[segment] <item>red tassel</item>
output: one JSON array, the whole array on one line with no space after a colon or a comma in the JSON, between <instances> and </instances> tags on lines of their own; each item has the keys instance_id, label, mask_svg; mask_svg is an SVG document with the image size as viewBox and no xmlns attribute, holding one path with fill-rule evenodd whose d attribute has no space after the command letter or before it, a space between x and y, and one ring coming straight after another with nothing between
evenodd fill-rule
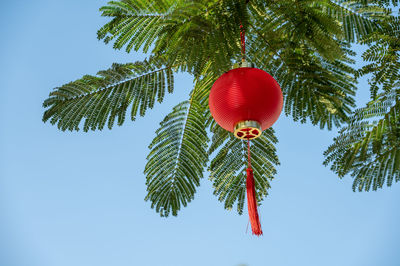
<instances>
[{"instance_id":1,"label":"red tassel","mask_svg":"<svg viewBox=\"0 0 400 266\"><path fill-rule=\"evenodd\" d=\"M255 235L259 236L263 234L259 218L257 207L257 202L256 198L254 182L253 171L251 168L247 168L247 183L246 181L247 196L248 210L252 232Z\"/></svg>"}]
</instances>

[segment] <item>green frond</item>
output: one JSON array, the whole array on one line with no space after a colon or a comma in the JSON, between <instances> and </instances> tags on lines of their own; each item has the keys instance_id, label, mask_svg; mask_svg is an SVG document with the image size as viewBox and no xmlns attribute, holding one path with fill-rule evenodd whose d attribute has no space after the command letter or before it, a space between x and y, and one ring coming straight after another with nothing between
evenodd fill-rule
<instances>
[{"instance_id":1,"label":"green frond","mask_svg":"<svg viewBox=\"0 0 400 266\"><path fill-rule=\"evenodd\" d=\"M302 59L296 58L286 66L278 62L272 72L282 87L285 97L284 111L287 115L291 115L295 121L301 121L303 124L308 119L314 124L319 124L320 128L325 128L332 129L333 125L337 127L347 121L349 115L355 105L354 97L356 89L354 84L355 80L350 75L352 70L349 66L339 61L333 62L327 62L317 58L310 58L306 61L303 56Z\"/></svg>"},{"instance_id":2,"label":"green frond","mask_svg":"<svg viewBox=\"0 0 400 266\"><path fill-rule=\"evenodd\" d=\"M98 32L98 38L118 49L149 52L151 59L130 64L115 64L108 70L100 71L94 76L88 75L53 90L43 104L46 109L42 120L55 124L62 130L78 130L82 124L84 132L123 124L129 110L132 120L142 116L158 102L162 102L167 91L171 94L174 88L173 70L186 72L193 75L196 83L189 100L178 104L162 122L152 143L145 170L148 193L146 198L161 216L176 215L182 206L186 206L193 198L209 156L213 156L209 168L214 187L214 193L228 210L236 205L238 212L242 214L245 198L246 144L218 126L213 119L208 108L208 97L212 84L223 73L231 69L232 64L242 59L239 25L243 25L246 35L246 59L268 72L280 83L284 96L284 112L296 121L311 123L329 129L347 124L326 152L326 163L341 177L347 174L354 176L354 189L363 190L376 189L400 180L399 122L400 44L400 19L391 15L391 5L397 5L400 0L358 0L354 1L334 0L247 1L223 0L174 1L170 0L116 0L101 8L102 15L110 19ZM253 162L258 203L268 194L269 182L275 174L279 163L274 146L277 140L271 128L252 142ZM371 73L370 83L372 100L367 106L353 113L356 78ZM369 47L362 57L368 64L356 71L351 66L355 62L349 58L356 55L349 44L356 41ZM212 132L212 141L208 146L207 128Z\"/></svg>"},{"instance_id":3,"label":"green frond","mask_svg":"<svg viewBox=\"0 0 400 266\"><path fill-rule=\"evenodd\" d=\"M250 8L251 19L249 23L250 33L247 40L247 56L249 61L254 62L256 66L270 73L280 84L285 98L284 108L286 115L292 116L295 121L305 122L309 119L313 124L317 124L322 128L331 128L345 123L355 105L354 98L356 88L355 84L354 71L350 65L354 62L347 57L355 55L346 43L338 41L342 34L341 28L338 22L322 10L322 2L329 5L328 1L321 1L317 6L315 1L300 1L293 3L288 1L266 2L260 1L251 1Z\"/></svg>"},{"instance_id":4,"label":"green frond","mask_svg":"<svg viewBox=\"0 0 400 266\"><path fill-rule=\"evenodd\" d=\"M213 181L214 193L218 198L219 201L223 202L226 209L231 210L236 203L238 213L242 214L244 206L246 190L247 149L247 145L245 141L235 138L232 133L226 131L214 123L212 129L213 135L209 153L216 153L209 166L210 176L210 180ZM265 130L259 138L251 141L251 146L252 166L254 173L256 193L259 204L268 194L268 190L270 187L270 181L276 173L276 166L279 162L274 145L277 141L272 128Z\"/></svg>"},{"instance_id":5,"label":"green frond","mask_svg":"<svg viewBox=\"0 0 400 266\"><path fill-rule=\"evenodd\" d=\"M371 2L373 2L377 4L382 7L390 7L397 6L400 2L400 0L371 0ZM367 0L363 0L365 1Z\"/></svg>"},{"instance_id":6,"label":"green frond","mask_svg":"<svg viewBox=\"0 0 400 266\"><path fill-rule=\"evenodd\" d=\"M386 92L390 91L400 79L400 17L391 17L386 20L381 22L379 30L376 31L366 36L361 43L369 46L362 56L365 61L370 62L357 71L357 76L361 76L369 74L373 74L368 80L371 87L371 97L375 98L380 89Z\"/></svg>"},{"instance_id":7,"label":"green frond","mask_svg":"<svg viewBox=\"0 0 400 266\"><path fill-rule=\"evenodd\" d=\"M180 66L181 70L190 72L196 76L200 74L208 62L212 62L212 70L216 73L221 73L232 66L232 58L239 58L240 52L240 44L238 40L240 23L247 25L246 3L232 0L228 1L149 1L141 5L144 1L129 1L111 2L101 9L104 15L113 19L99 30L98 37L106 42L114 40L114 48L119 49L126 45L127 53L133 48L138 51L141 47L145 53L149 47L153 47L152 54L157 56L162 55L172 64Z\"/></svg>"},{"instance_id":8,"label":"green frond","mask_svg":"<svg viewBox=\"0 0 400 266\"><path fill-rule=\"evenodd\" d=\"M200 180L203 176L204 168L208 160L208 155L206 151L208 139L205 128L206 118L205 113L207 106L202 105L200 101L201 97L197 92L201 92L202 85L200 81L196 85L191 97L190 101L183 102L174 107L171 113L167 115L160 125L160 128L156 131L156 135L149 147L151 149L145 169L146 181L147 189L148 193L145 199L151 201L151 206L162 216L176 215L182 206L186 206L194 197L196 191L196 187L200 185Z\"/></svg>"},{"instance_id":9,"label":"green frond","mask_svg":"<svg viewBox=\"0 0 400 266\"><path fill-rule=\"evenodd\" d=\"M323 1L300 0L290 1L267 1L258 0L249 2L249 11L251 15L252 35L253 38L262 38L264 42L263 48L269 48L271 54L277 52L270 48L286 49L287 46L300 45L300 44L317 53L322 57L328 60L341 59L344 55L339 41L342 37L343 33L341 26L337 19L325 13L323 9L320 5ZM278 41L277 45L270 45Z\"/></svg>"},{"instance_id":10,"label":"green frond","mask_svg":"<svg viewBox=\"0 0 400 266\"><path fill-rule=\"evenodd\" d=\"M284 94L284 112L288 115L292 116L295 121L305 122L309 119L314 124L319 124L320 128L326 128L330 129L334 126L339 126L346 122L355 104L354 97L356 89L355 80L353 77L354 70L349 66L350 60L344 61L328 61L311 52L305 47L294 45L271 55L268 48L260 48L260 39L252 39L248 46L251 52L249 56L251 61L261 68L268 71L279 83Z\"/></svg>"},{"instance_id":11,"label":"green frond","mask_svg":"<svg viewBox=\"0 0 400 266\"><path fill-rule=\"evenodd\" d=\"M331 169L341 177L349 173L354 179L353 190L365 191L381 189L386 182L386 186L391 186L394 180L396 182L400 181L400 90L396 89L389 93L382 94L375 100L370 102L367 106L356 111L349 124L341 130L339 136L334 139L334 143L325 151L326 160L324 162L325 165L331 165Z\"/></svg>"},{"instance_id":12,"label":"green frond","mask_svg":"<svg viewBox=\"0 0 400 266\"><path fill-rule=\"evenodd\" d=\"M338 20L344 33L345 40L349 42L355 42L361 40L364 36L370 34L379 28L377 22L386 18L390 14L390 9L381 5L375 1L366 0L362 1L356 1L338 0L336 1L330 1L329 5L325 5L324 11L331 16Z\"/></svg>"},{"instance_id":13,"label":"green frond","mask_svg":"<svg viewBox=\"0 0 400 266\"><path fill-rule=\"evenodd\" d=\"M100 8L102 16L114 18L102 27L97 34L99 39L103 39L106 44L114 40L113 48L120 49L126 45L126 51L129 52L133 49L136 51L142 47L144 52L146 52L161 32L166 16L168 16L170 9L175 5L175 1L165 0L150 1L136 0L123 0L119 1L110 1L107 5Z\"/></svg>"},{"instance_id":14,"label":"green frond","mask_svg":"<svg viewBox=\"0 0 400 266\"><path fill-rule=\"evenodd\" d=\"M400 19L391 17L379 22L379 29L363 37L362 43L369 46L362 58L369 63L357 71L357 76L372 74L369 80L372 100L366 106L355 111L348 125L339 132L339 136L334 139L334 143L326 150L324 165L331 165L331 169L341 177L349 174L354 177L353 190L363 191L376 190L383 187L385 183L389 186L400 180L400 70L399 60L400 56Z\"/></svg>"},{"instance_id":15,"label":"green frond","mask_svg":"<svg viewBox=\"0 0 400 266\"><path fill-rule=\"evenodd\" d=\"M170 66L166 65L161 59L151 59L141 62L122 64L113 64L111 68L107 70L98 72L96 76L87 75L77 80L56 88L50 93L49 98L44 101L43 106L48 109L44 112L43 119L44 123L49 120L51 124L56 124L60 130L79 130L80 123L84 121L83 128L84 131L93 130L97 129L102 130L108 120L108 128L112 128L116 119L119 126L123 124L129 107L131 107L131 119L135 120L138 113L142 116L144 116L148 108L153 108L156 101L161 103L164 97L166 88L168 88L168 92L172 93L173 89L173 73Z\"/></svg>"},{"instance_id":16,"label":"green frond","mask_svg":"<svg viewBox=\"0 0 400 266\"><path fill-rule=\"evenodd\" d=\"M211 71L217 74L221 74L232 66L232 59L240 57L240 37L239 25L247 23L246 14L247 14L244 2L236 1L210 1L186 2L175 9L168 18L168 21L163 29L163 33L156 42L153 53L158 54L165 54L176 64L181 65L182 69L197 76L202 73L207 64L211 63Z\"/></svg>"}]
</instances>

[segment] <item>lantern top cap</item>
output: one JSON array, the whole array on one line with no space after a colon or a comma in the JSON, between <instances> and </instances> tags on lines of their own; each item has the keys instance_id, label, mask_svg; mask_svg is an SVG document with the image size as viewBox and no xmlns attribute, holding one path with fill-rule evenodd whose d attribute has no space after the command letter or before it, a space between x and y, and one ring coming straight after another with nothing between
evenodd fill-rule
<instances>
[{"instance_id":1,"label":"lantern top cap","mask_svg":"<svg viewBox=\"0 0 400 266\"><path fill-rule=\"evenodd\" d=\"M240 68L244 68L248 67L250 68L254 68L255 66L254 64L243 59L241 60L243 61L234 64L232 67L232 69Z\"/></svg>"}]
</instances>

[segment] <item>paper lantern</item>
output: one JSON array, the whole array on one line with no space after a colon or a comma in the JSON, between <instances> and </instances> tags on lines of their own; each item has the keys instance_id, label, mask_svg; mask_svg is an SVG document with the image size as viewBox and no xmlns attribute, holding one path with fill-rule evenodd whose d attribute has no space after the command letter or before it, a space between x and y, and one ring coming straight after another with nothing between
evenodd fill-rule
<instances>
[{"instance_id":1,"label":"paper lantern","mask_svg":"<svg viewBox=\"0 0 400 266\"><path fill-rule=\"evenodd\" d=\"M243 60L241 67L233 69L225 73L215 81L211 89L209 97L209 105L211 113L217 123L223 128L233 133L238 138L247 140L248 150L248 163L246 184L248 209L252 233L258 236L262 235L262 231L258 213L254 179L250 156L250 140L259 137L262 133L262 131L272 126L278 118L282 110L283 102L283 96L279 85L273 77L264 71L253 67Z\"/></svg>"},{"instance_id":2,"label":"paper lantern","mask_svg":"<svg viewBox=\"0 0 400 266\"><path fill-rule=\"evenodd\" d=\"M279 85L272 76L263 70L251 67L240 67L227 72L217 79L212 87L209 98L209 105L211 113L217 123L223 128L234 133L236 137L243 139L253 139L261 135L262 131L272 126L278 118L281 112L283 104L283 96Z\"/></svg>"}]
</instances>

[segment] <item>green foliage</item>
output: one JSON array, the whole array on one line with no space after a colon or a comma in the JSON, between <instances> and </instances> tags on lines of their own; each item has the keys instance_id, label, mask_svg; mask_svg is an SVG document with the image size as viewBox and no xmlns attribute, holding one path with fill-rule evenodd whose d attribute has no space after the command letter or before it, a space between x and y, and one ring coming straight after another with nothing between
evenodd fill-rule
<instances>
[{"instance_id":1,"label":"green foliage","mask_svg":"<svg viewBox=\"0 0 400 266\"><path fill-rule=\"evenodd\" d=\"M171 212L175 217L183 204L184 207L193 199L196 191L196 187L200 185L200 180L203 176L203 171L208 160L208 156L206 151L208 140L207 133L205 129L206 118L205 114L206 106L202 105L200 101L201 97L195 92L201 91L202 82L198 82L192 95L190 101L183 102L174 107L172 112L166 116L161 123L161 127L156 131L156 135L149 147L151 151L147 158L148 162L145 167L146 181L147 189L148 193L145 199L152 202L151 207L155 209L162 216L168 216Z\"/></svg>"},{"instance_id":2,"label":"green foliage","mask_svg":"<svg viewBox=\"0 0 400 266\"><path fill-rule=\"evenodd\" d=\"M101 8L103 16L113 17L113 19L99 30L98 38L108 42L115 39L114 48L121 49L125 44L127 53L133 48L137 51L141 48L146 53L149 47L154 47L152 54L165 56L171 64L178 65L184 70L197 75L201 73L207 62L212 62L214 72L222 72L231 67L231 59L240 53L240 48L238 40L240 22L246 24L246 6L244 1L204 1L133 1L123 0L115 2L111 2L106 6Z\"/></svg>"},{"instance_id":3,"label":"green foliage","mask_svg":"<svg viewBox=\"0 0 400 266\"><path fill-rule=\"evenodd\" d=\"M286 99L284 109L286 114L291 114L294 120L304 122L308 117L313 124L319 124L321 129L325 127L331 130L333 125L339 126L346 121L352 109L355 105L354 98L356 88L354 84L355 80L350 76L352 69L347 65L339 61L329 62L317 57L304 55L300 58L293 57L291 62L287 65L280 64L279 61L275 61L276 64L272 71L275 75L277 79L282 85Z\"/></svg>"},{"instance_id":4,"label":"green foliage","mask_svg":"<svg viewBox=\"0 0 400 266\"><path fill-rule=\"evenodd\" d=\"M351 42L359 41L366 35L371 33L377 29L377 25L376 21L383 19L390 13L390 9L386 8L377 1L372 0L356 1L345 1L342 0L338 1L333 1L327 6L325 11L332 16L337 18L341 25L344 33L345 40Z\"/></svg>"},{"instance_id":5,"label":"green foliage","mask_svg":"<svg viewBox=\"0 0 400 266\"><path fill-rule=\"evenodd\" d=\"M348 125L339 132L339 136L334 139L334 143L325 152L326 159L324 165L331 165L331 169L341 177L348 174L354 177L353 190L365 191L381 189L385 182L389 186L400 180L400 65L400 19L392 17L381 22L378 30L364 37L362 43L370 46L363 55L364 60L370 62L358 71L357 76L372 74L369 83L371 87L371 100L366 107L356 110Z\"/></svg>"},{"instance_id":6,"label":"green foliage","mask_svg":"<svg viewBox=\"0 0 400 266\"><path fill-rule=\"evenodd\" d=\"M44 101L43 106L48 109L44 112L43 119L44 123L50 119L51 124L57 124L60 130L79 130L79 126L83 120L84 122L83 128L85 132L89 130L102 130L108 119L108 128L112 128L116 119L118 125L122 125L124 121L128 109L131 105L131 119L135 120L138 112L143 117L148 108L154 108L155 101L162 102L167 88L169 93L173 93L173 73L171 67L164 65L162 60L151 59L148 61L124 64L114 64L110 69L103 71L99 71L96 76L86 75L77 80L56 88L50 93L49 98Z\"/></svg>"},{"instance_id":7,"label":"green foliage","mask_svg":"<svg viewBox=\"0 0 400 266\"><path fill-rule=\"evenodd\" d=\"M330 60L340 58L342 53L338 39L340 39L343 33L339 23L336 19L323 12L322 8L315 4L315 1L310 0L300 1L266 1L259 0L250 2L250 11L252 16L251 25L256 34L255 38L258 39L263 35L264 42L280 42L278 46L272 45L274 48L285 49L289 46L305 44L311 50ZM267 47L265 43L262 47ZM254 34L250 34L250 38Z\"/></svg>"},{"instance_id":8,"label":"green foliage","mask_svg":"<svg viewBox=\"0 0 400 266\"><path fill-rule=\"evenodd\" d=\"M283 44L281 38L294 43L305 43L307 47L317 52L326 59L339 59L343 54L341 50L341 41L353 42L376 29L376 21L380 20L386 17L389 10L379 6L375 1L322 1L306 0L284 1L272 1L254 0L249 2L249 7L251 23L269 40L277 41L269 37L265 34L273 32L276 38L279 34L279 41Z\"/></svg>"},{"instance_id":9,"label":"green foliage","mask_svg":"<svg viewBox=\"0 0 400 266\"><path fill-rule=\"evenodd\" d=\"M375 0L370 2L373 2L382 7L397 6L400 1L398 0Z\"/></svg>"},{"instance_id":10,"label":"green foliage","mask_svg":"<svg viewBox=\"0 0 400 266\"><path fill-rule=\"evenodd\" d=\"M210 176L210 180L213 181L214 193L218 198L219 201L224 202L224 208L231 210L236 203L238 213L242 215L245 200L246 190L247 147L246 142L235 138L232 133L226 131L214 123L212 128L213 136L211 145L209 150L209 154L216 152L216 154L209 166ZM265 130L259 138L251 141L251 162L254 173L256 194L259 205L264 197L268 195L268 189L271 187L269 181L273 179L276 172L275 166L280 164L274 146L277 142L277 139L272 128Z\"/></svg>"},{"instance_id":11,"label":"green foliage","mask_svg":"<svg viewBox=\"0 0 400 266\"><path fill-rule=\"evenodd\" d=\"M354 62L347 57L355 54L343 43L337 42L332 39L331 49L323 50L309 42L315 38L299 38L301 30L296 34L292 34L295 28L294 24L288 26L283 18L273 16L269 17L256 10L250 10L254 14L255 19L250 26L255 34L248 37L248 58L260 68L265 69L280 83L285 97L285 113L292 116L295 121L306 122L308 118L313 124L319 124L321 128L327 127L329 130L334 125L338 126L345 122L354 105L355 81L353 77L354 71L349 65ZM318 32L325 31L324 28L330 28L329 23L310 35L317 36ZM339 44L339 52L334 49ZM305 27L310 27L308 22ZM339 56L339 59L333 59Z\"/></svg>"},{"instance_id":12,"label":"green foliage","mask_svg":"<svg viewBox=\"0 0 400 266\"><path fill-rule=\"evenodd\" d=\"M399 179L398 165L400 160L398 127L399 111L398 89L399 76L400 20L390 16L392 5L397 5L398 0L317 1L313 0L252 0L248 1L222 0L173 1L169 0L120 0L110 2L99 10L111 20L98 30L98 38L106 43L113 43L113 48L149 53L151 57L143 62L113 65L110 69L98 72L96 76L88 75L53 90L43 104L46 109L42 120L55 124L62 130L78 130L82 123L84 131L102 129L107 124L111 130L115 122L122 126L129 108L132 120L154 107L156 101L162 102L166 91L173 93L173 72L183 71L193 75L196 83L189 100L176 105L161 123L151 144L145 171L148 193L146 198L161 216L176 215L180 209L192 200L208 161L215 194L228 210L236 206L239 213L243 212L245 192L246 145L215 124L208 107L208 95L213 82L235 62L242 60L239 25L243 25L246 35L246 55L248 60L268 72L280 83L284 96L284 112L296 121L311 123L327 129L346 125L326 153L325 165L332 164L332 170L342 176L349 173L355 177L354 187L360 190L382 187L384 180L389 184ZM274 145L278 141L270 128L259 138L253 141L252 153L258 203L266 196L279 162ZM353 113L356 77L372 73L370 81L372 100L368 106ZM350 48L355 41L370 46L363 58L370 63L357 72L352 68L354 52ZM208 138L208 130L213 134L211 144Z\"/></svg>"},{"instance_id":13,"label":"green foliage","mask_svg":"<svg viewBox=\"0 0 400 266\"><path fill-rule=\"evenodd\" d=\"M373 76L368 80L371 87L371 97L375 98L380 88L386 92L390 92L394 86L400 79L400 17L392 17L380 23L380 29L366 36L361 43L370 46L363 55L363 59L369 63L360 69L357 74L359 76L370 74Z\"/></svg>"},{"instance_id":14,"label":"green foliage","mask_svg":"<svg viewBox=\"0 0 400 266\"><path fill-rule=\"evenodd\" d=\"M365 108L358 109L354 114L348 126L344 127L340 132L339 136L334 139L334 143L329 147L325 153L326 159L324 164L327 165L331 164L331 169L341 177L349 173L354 177L353 190L366 191L382 188L386 181L387 186L392 186L393 180L396 182L400 181L400 90L390 92L380 95L376 100L369 102Z\"/></svg>"},{"instance_id":15,"label":"green foliage","mask_svg":"<svg viewBox=\"0 0 400 266\"><path fill-rule=\"evenodd\" d=\"M356 88L355 85L355 80L352 76L354 70L347 64L338 60L334 61L327 61L318 56L311 53L306 48L300 49L295 48L296 52L284 51L276 58L265 59L261 56L255 57L254 61L264 69L268 67L269 71L280 84L285 97L284 110L287 115L291 115L295 121L306 122L308 118L312 124L319 124L320 128L326 127L331 130L333 125L338 126L345 123L355 104L354 97Z\"/></svg>"},{"instance_id":16,"label":"green foliage","mask_svg":"<svg viewBox=\"0 0 400 266\"><path fill-rule=\"evenodd\" d=\"M145 53L154 41L159 35L166 17L171 6L173 6L175 1L162 0L152 1L149 4L148 1L135 1L123 0L121 1L110 1L107 6L100 8L102 16L114 18L102 27L97 34L99 39L104 39L105 44L115 39L114 46L115 49L120 49L126 44L126 51L129 52L134 48L137 52L142 46Z\"/></svg>"}]
</instances>

